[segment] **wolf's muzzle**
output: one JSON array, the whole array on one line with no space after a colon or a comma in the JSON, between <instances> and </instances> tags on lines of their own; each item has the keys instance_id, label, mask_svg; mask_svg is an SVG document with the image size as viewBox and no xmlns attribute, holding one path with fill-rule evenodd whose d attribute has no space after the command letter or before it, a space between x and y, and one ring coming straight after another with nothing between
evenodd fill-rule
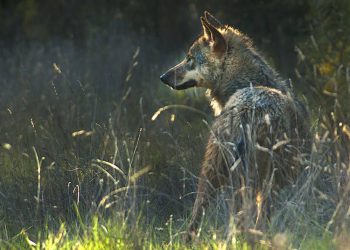
<instances>
[{"instance_id":1,"label":"wolf's muzzle","mask_svg":"<svg viewBox=\"0 0 350 250\"><path fill-rule=\"evenodd\" d=\"M173 87L169 78L169 74L167 74L167 72L165 73L160 76L160 80L164 83L170 86L171 87Z\"/></svg>"},{"instance_id":2,"label":"wolf's muzzle","mask_svg":"<svg viewBox=\"0 0 350 250\"><path fill-rule=\"evenodd\" d=\"M190 80L178 85L177 86L176 81L172 81L175 80L172 78L174 78L173 74L167 72L160 76L160 80L167 85L176 90L181 90L196 86L197 82L194 80Z\"/></svg>"}]
</instances>

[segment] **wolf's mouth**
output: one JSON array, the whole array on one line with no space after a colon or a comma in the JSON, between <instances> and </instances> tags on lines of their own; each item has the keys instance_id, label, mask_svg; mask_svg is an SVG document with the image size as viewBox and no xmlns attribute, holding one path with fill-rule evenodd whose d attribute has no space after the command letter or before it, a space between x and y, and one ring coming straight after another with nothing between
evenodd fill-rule
<instances>
[{"instance_id":1,"label":"wolf's mouth","mask_svg":"<svg viewBox=\"0 0 350 250\"><path fill-rule=\"evenodd\" d=\"M190 80L180 85L174 86L172 87L177 90L182 90L196 86L197 82L194 80Z\"/></svg>"},{"instance_id":2,"label":"wolf's mouth","mask_svg":"<svg viewBox=\"0 0 350 250\"><path fill-rule=\"evenodd\" d=\"M170 76L167 72L160 77L161 81L172 88L176 90L183 90L188 88L193 87L197 85L197 81L196 81L192 79L185 82L181 84L177 85L174 84L173 81L170 80L171 77L168 76Z\"/></svg>"}]
</instances>

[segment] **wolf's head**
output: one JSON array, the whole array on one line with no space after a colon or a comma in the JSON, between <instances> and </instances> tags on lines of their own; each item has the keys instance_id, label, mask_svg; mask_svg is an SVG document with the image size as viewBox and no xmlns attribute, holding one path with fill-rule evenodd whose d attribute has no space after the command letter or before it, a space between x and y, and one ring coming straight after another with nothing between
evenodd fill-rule
<instances>
[{"instance_id":1,"label":"wolf's head","mask_svg":"<svg viewBox=\"0 0 350 250\"><path fill-rule=\"evenodd\" d=\"M175 89L180 90L196 86L200 87L213 88L218 79L224 72L226 56L230 51L233 42L235 44L235 49L240 51L243 47L250 46L250 40L236 30L227 26L223 26L216 21L216 25L212 24L207 20L210 18L217 20L207 12L205 12L205 16L200 18L203 30L203 34L196 39L190 47L190 48L185 59L162 75L160 78L164 83Z\"/></svg>"},{"instance_id":2,"label":"wolf's head","mask_svg":"<svg viewBox=\"0 0 350 250\"><path fill-rule=\"evenodd\" d=\"M206 11L204 17L200 18L203 30L202 35L197 38L190 47L185 59L162 75L160 78L162 82L177 90L186 89L192 87L203 87L211 90L211 96L223 107L227 100L237 89L250 86L250 84L257 85L268 85L268 82L272 83L276 81L277 75L268 65L264 59L258 54L252 46L251 40L239 31L226 25L224 26L219 23L216 18ZM215 24L209 22L209 19L215 21Z\"/></svg>"},{"instance_id":3,"label":"wolf's head","mask_svg":"<svg viewBox=\"0 0 350 250\"><path fill-rule=\"evenodd\" d=\"M201 21L203 29L203 35L199 36L193 43L190 48L185 59L162 75L160 78L164 83L175 89L180 90L196 86L208 87L209 83L208 75L209 71L208 68L217 67L227 50L227 43L225 39L218 29L208 22L207 17L201 17Z\"/></svg>"}]
</instances>

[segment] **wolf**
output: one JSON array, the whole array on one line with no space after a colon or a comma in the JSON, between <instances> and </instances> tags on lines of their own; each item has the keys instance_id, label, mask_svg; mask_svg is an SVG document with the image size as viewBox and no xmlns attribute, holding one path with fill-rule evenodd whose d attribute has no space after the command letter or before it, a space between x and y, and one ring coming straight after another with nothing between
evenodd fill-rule
<instances>
[{"instance_id":1,"label":"wolf","mask_svg":"<svg viewBox=\"0 0 350 250\"><path fill-rule=\"evenodd\" d=\"M257 226L260 222L269 217L270 209L273 205L273 195L288 184L294 184L301 169L301 158L309 147L309 117L307 109L296 97L289 81L284 81L279 75L267 62L254 46L250 38L231 26L223 25L209 12L205 12L204 16L200 17L203 32L191 45L185 59L165 73L160 77L161 81L176 90L182 90L194 87L206 88L216 117L212 125L203 162L201 166L196 196L188 229L188 234L190 238L196 237L201 217L215 191L219 188L225 186L230 186L237 191L233 200L233 211L237 212L236 221L242 230Z\"/></svg>"}]
</instances>

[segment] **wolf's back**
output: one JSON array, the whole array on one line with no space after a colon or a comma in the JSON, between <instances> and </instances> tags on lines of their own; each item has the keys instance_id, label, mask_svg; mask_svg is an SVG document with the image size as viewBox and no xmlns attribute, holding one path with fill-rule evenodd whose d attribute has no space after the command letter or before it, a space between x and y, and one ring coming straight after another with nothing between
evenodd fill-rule
<instances>
[{"instance_id":1,"label":"wolf's back","mask_svg":"<svg viewBox=\"0 0 350 250\"><path fill-rule=\"evenodd\" d=\"M292 94L282 92L273 88L263 87L249 87L238 90L229 100L226 104L220 116L218 116L212 127L216 142L221 145L222 151L225 156L226 168L231 169L232 172L236 171L239 179L243 175L247 182L254 180L258 186L262 188L263 183L266 179L270 179L273 173L274 182L276 187L284 186L289 183L294 183L297 175L300 169L299 164L302 153L309 147L308 116L305 109L301 103L296 100ZM239 158L240 165L235 164ZM233 165L238 169L232 170Z\"/></svg>"},{"instance_id":2,"label":"wolf's back","mask_svg":"<svg viewBox=\"0 0 350 250\"><path fill-rule=\"evenodd\" d=\"M227 185L233 187L233 210L237 217L236 223L240 229L261 228L269 215L269 211L273 206L273 196L278 193L274 191L288 184L296 184L296 178L302 167L304 153L309 151L310 141L307 111L294 95L291 87L282 80L278 74L257 51L248 37L230 26L222 25L206 11L201 19L203 34L192 43L185 59L162 75L161 80L174 89L180 90L192 87L203 87L207 89L215 112L217 116L214 122L201 168L196 197L188 230L188 237L194 238L200 223L201 216L209 202L209 198L217 188ZM208 19L216 20L213 25Z\"/></svg>"}]
</instances>

